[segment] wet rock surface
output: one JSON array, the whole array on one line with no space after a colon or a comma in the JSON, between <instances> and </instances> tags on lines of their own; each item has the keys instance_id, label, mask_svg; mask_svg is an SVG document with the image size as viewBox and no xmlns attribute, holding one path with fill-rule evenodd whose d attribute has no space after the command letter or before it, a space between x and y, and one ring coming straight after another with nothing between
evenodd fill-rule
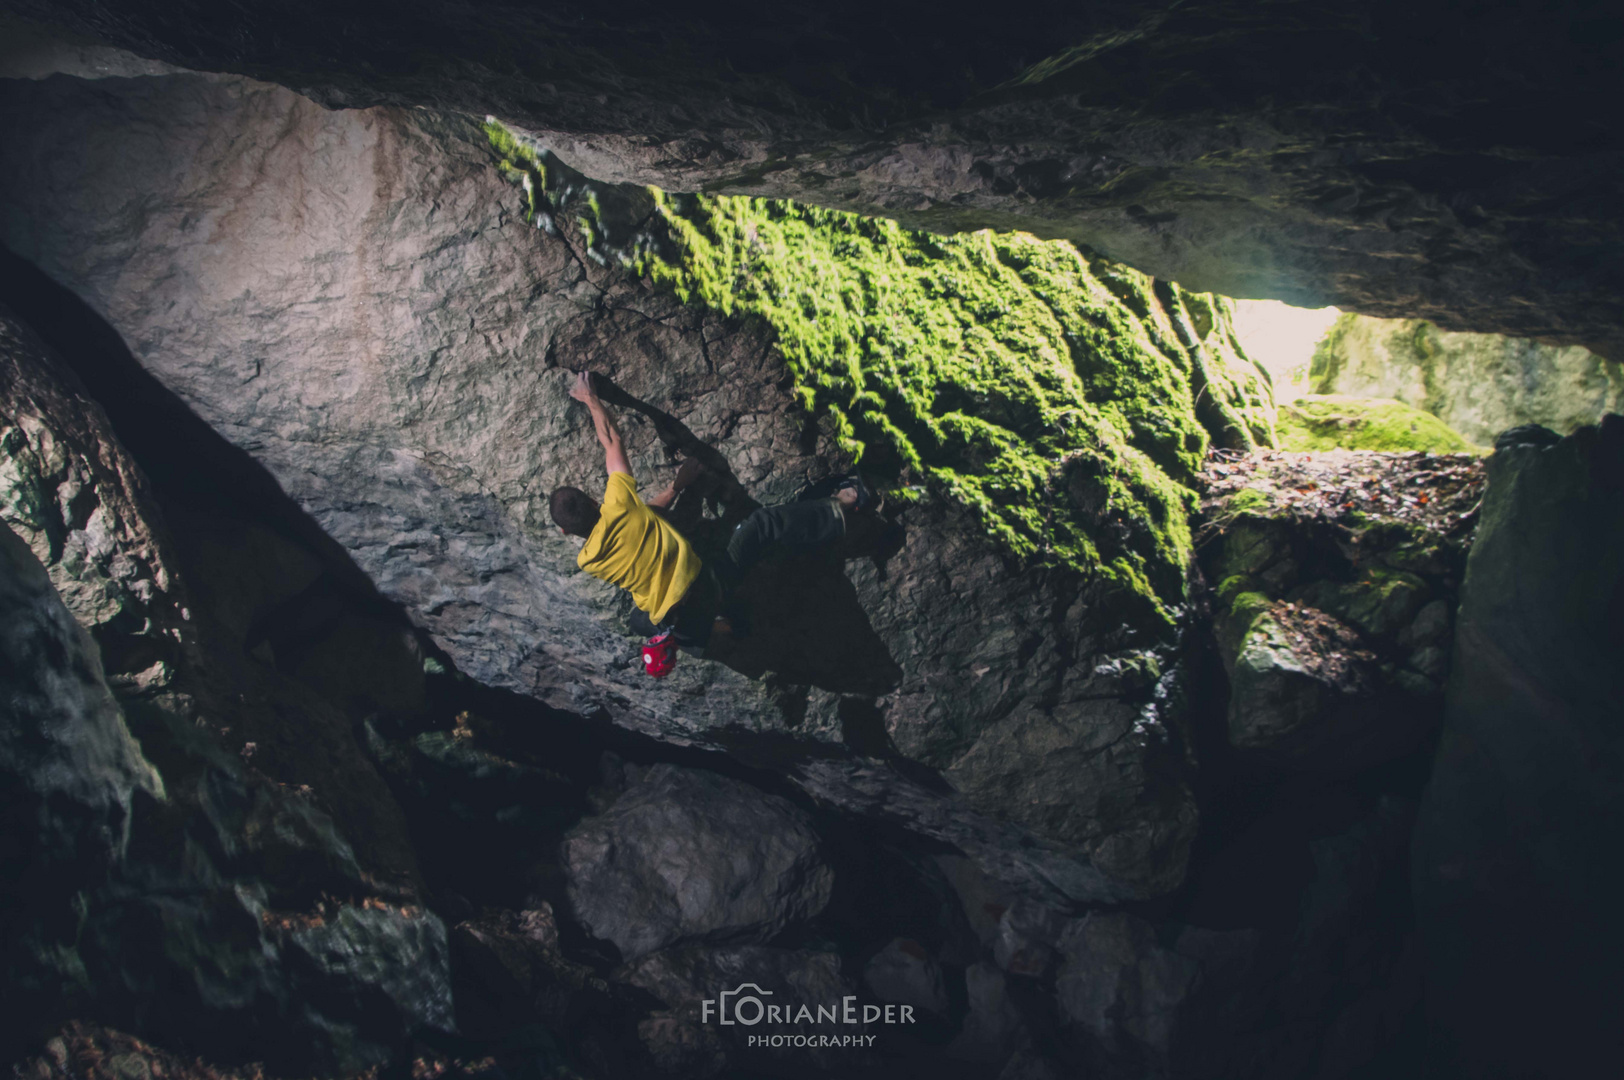
<instances>
[{"instance_id":1,"label":"wet rock surface","mask_svg":"<svg viewBox=\"0 0 1624 1080\"><path fill-rule=\"evenodd\" d=\"M568 5L539 12L508 5L313 8L274 0L175 18L164 3L126 4L115 17L98 4L9 0L9 8L166 62L280 81L336 108L393 104L493 115L537 133L573 166L600 180L650 182L678 191L720 188L853 208L947 231L992 226L1066 237L1186 287L1436 321L1440 326L1587 342L1604 354L1617 353L1620 295L1605 254L1618 239L1618 126L1603 109L1621 41L1609 16L1577 1L1538 11L1508 5L1474 12L1380 0L1339 5L1123 2L1080 8L1036 2L991 18L942 19L923 9L801 4L678 16L635 3Z\"/></svg>"}]
</instances>

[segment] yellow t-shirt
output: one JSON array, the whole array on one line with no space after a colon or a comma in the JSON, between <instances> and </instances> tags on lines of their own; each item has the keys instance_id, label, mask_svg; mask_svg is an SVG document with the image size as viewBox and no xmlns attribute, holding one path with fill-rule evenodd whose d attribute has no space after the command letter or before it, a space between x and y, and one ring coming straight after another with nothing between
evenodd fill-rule
<instances>
[{"instance_id":1,"label":"yellow t-shirt","mask_svg":"<svg viewBox=\"0 0 1624 1080\"><path fill-rule=\"evenodd\" d=\"M672 607L681 600L703 566L689 542L637 497L635 479L623 472L609 475L598 522L579 553L577 567L598 578L628 590L637 606L658 624Z\"/></svg>"}]
</instances>

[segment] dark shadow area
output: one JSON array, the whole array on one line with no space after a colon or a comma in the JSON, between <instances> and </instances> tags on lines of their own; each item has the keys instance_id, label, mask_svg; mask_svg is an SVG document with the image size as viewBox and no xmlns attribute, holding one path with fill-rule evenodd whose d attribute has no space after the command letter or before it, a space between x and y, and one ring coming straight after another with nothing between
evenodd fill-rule
<instances>
[{"instance_id":1,"label":"dark shadow area","mask_svg":"<svg viewBox=\"0 0 1624 1080\"><path fill-rule=\"evenodd\" d=\"M10 251L0 247L0 296L70 367L107 414L121 442L140 463L162 508L197 508L214 514L256 520L315 554L347 592L387 604L342 547L325 533L282 489L273 476L251 456L222 437L136 361L117 332L81 299Z\"/></svg>"}]
</instances>

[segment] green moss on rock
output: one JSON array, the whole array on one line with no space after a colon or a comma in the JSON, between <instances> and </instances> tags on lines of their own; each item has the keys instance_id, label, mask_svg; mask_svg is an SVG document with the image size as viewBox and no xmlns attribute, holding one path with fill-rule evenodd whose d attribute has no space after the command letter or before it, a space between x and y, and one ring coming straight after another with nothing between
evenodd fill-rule
<instances>
[{"instance_id":1,"label":"green moss on rock","mask_svg":"<svg viewBox=\"0 0 1624 1080\"><path fill-rule=\"evenodd\" d=\"M1166 625L1185 596L1195 480L1212 436L1196 408L1197 381L1236 406L1213 415L1239 429L1222 433L1225 445L1269 443L1273 405L1267 383L1234 348L1225 301L1188 292L1086 254L1067 242L986 231L948 236L911 231L891 221L776 200L653 192L656 237L617 257L685 302L770 324L804 407L825 421L842 449L875 476L965 504L999 546L1023 560L1101 575L1121 586L1127 620ZM565 200L544 195L567 182L561 169L493 122L487 129L504 174L526 191L528 216L561 215ZM589 245L605 233L594 204L578 225Z\"/></svg>"},{"instance_id":2,"label":"green moss on rock","mask_svg":"<svg viewBox=\"0 0 1624 1080\"><path fill-rule=\"evenodd\" d=\"M1340 448L1354 450L1394 451L1420 450L1444 453L1481 452L1481 448L1474 446L1436 417L1394 400L1325 395L1304 397L1279 409L1277 424L1281 447L1289 451L1320 451Z\"/></svg>"}]
</instances>

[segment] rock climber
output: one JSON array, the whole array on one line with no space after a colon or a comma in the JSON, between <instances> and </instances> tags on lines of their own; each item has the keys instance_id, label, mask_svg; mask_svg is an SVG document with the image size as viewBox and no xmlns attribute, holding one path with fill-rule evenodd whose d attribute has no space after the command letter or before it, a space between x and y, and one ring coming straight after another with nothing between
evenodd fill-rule
<instances>
[{"instance_id":1,"label":"rock climber","mask_svg":"<svg viewBox=\"0 0 1624 1080\"><path fill-rule=\"evenodd\" d=\"M832 496L757 509L735 528L724 554L706 563L688 540L659 513L672 505L678 494L696 480L703 468L696 458L685 459L670 485L645 501L639 497L615 420L596 393L589 371L579 371L568 393L590 410L597 439L604 451L608 479L601 504L578 488L563 485L551 493L550 514L564 535L585 539L576 564L591 575L629 591L642 617L633 624L651 636L643 651L646 672L658 678L668 674L675 663L677 646L702 657L716 627L735 634L738 628L722 615L725 595L742 580L745 572L774 546L805 550L837 542L846 534L849 515L872 508L874 493L855 475L831 479Z\"/></svg>"}]
</instances>

